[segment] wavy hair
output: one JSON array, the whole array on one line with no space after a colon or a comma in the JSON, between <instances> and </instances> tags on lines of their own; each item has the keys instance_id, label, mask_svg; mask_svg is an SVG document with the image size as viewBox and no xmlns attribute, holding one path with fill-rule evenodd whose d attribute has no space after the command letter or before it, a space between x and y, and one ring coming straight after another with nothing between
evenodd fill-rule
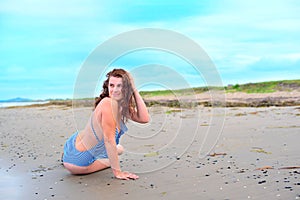
<instances>
[{"instance_id":1,"label":"wavy hair","mask_svg":"<svg viewBox=\"0 0 300 200\"><path fill-rule=\"evenodd\" d=\"M104 82L102 92L99 96L95 98L94 108L98 107L97 106L101 101L103 99L106 97L109 97L109 90L108 85L109 87L109 81L110 77L113 77L122 78L122 93L123 97L120 101L121 110L122 118L123 121L127 121L129 115L130 117L133 112L135 107L133 93L134 92L127 72L123 69L113 69L112 71L108 72L106 76L107 78Z\"/></svg>"}]
</instances>

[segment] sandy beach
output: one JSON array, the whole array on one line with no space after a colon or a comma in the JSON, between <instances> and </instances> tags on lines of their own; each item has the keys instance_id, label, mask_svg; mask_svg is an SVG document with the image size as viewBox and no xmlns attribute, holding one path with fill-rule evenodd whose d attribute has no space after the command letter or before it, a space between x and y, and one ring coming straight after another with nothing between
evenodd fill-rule
<instances>
[{"instance_id":1,"label":"sandy beach","mask_svg":"<svg viewBox=\"0 0 300 200\"><path fill-rule=\"evenodd\" d=\"M64 143L69 136L78 128L84 126L91 113L91 108L73 108L61 106L49 106L44 107L0 109L0 148L1 152L0 163L0 189L1 199L122 199L296 199L300 199L300 148L299 143L300 135L300 107L295 106L285 107L265 107L253 108L247 107L213 108L200 106L193 109L180 109L154 106L150 108L151 122L147 125L142 126L128 122L129 131L121 140L126 152L120 157L122 169L137 173L141 177L137 180L126 181L114 179L110 169L83 176L74 176L64 169L60 161Z\"/></svg>"}]
</instances>

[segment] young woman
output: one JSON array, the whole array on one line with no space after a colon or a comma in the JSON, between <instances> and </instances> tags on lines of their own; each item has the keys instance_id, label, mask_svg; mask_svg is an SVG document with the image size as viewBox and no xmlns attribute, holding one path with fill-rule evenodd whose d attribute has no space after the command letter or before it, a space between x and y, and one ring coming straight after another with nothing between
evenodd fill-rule
<instances>
[{"instance_id":1,"label":"young woman","mask_svg":"<svg viewBox=\"0 0 300 200\"><path fill-rule=\"evenodd\" d=\"M74 133L67 141L64 147L63 163L66 169L70 171L73 174L86 174L95 172L106 168L111 167L115 177L119 179L136 179L139 177L132 173L122 171L120 167L118 156L124 151L122 146L118 143L120 138L127 130L125 123L129 119L141 123L147 123L149 120L149 115L145 104L138 91L136 90L133 78L129 73L122 69L115 69L107 74L107 79L103 84L103 90L99 97L96 98L95 103L95 108L86 126L82 131Z\"/></svg>"}]
</instances>

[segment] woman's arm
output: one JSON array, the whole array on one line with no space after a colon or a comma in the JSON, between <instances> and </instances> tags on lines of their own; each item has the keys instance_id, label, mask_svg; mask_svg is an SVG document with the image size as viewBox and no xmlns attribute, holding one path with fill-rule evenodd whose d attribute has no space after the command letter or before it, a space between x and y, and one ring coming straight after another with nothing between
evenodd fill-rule
<instances>
[{"instance_id":1,"label":"woman's arm","mask_svg":"<svg viewBox=\"0 0 300 200\"><path fill-rule=\"evenodd\" d=\"M133 111L133 112L130 117L133 121L141 123L148 123L149 121L149 114L146 106L143 99L142 98L135 86L134 80L130 73L128 73L128 75L130 79L133 90L133 94L135 101L137 109Z\"/></svg>"},{"instance_id":2,"label":"woman's arm","mask_svg":"<svg viewBox=\"0 0 300 200\"><path fill-rule=\"evenodd\" d=\"M102 100L102 105L101 123L103 131L105 145L109 160L113 173L114 174L116 178L128 180L129 179L136 179L139 177L134 174L133 174L126 172L122 172L120 166L117 150L116 139L115 141L116 122L118 111L118 107L117 102L109 98L106 98Z\"/></svg>"},{"instance_id":3,"label":"woman's arm","mask_svg":"<svg viewBox=\"0 0 300 200\"><path fill-rule=\"evenodd\" d=\"M101 105L101 111L102 109L101 117L101 123L103 131L104 141L111 167L114 171L116 170L120 171L120 165L119 163L117 151L115 138L116 118L115 111L112 99L106 98L102 100Z\"/></svg>"}]
</instances>

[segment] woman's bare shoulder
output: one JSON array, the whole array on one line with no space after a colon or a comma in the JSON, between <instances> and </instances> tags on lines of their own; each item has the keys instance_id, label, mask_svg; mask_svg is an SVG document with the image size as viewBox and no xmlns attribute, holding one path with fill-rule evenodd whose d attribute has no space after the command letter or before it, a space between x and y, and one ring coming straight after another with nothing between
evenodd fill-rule
<instances>
[{"instance_id":1,"label":"woman's bare shoulder","mask_svg":"<svg viewBox=\"0 0 300 200\"><path fill-rule=\"evenodd\" d=\"M112 106L116 106L117 105L117 101L109 97L105 97L103 100L102 99L100 103L104 104L101 106L108 106L108 105Z\"/></svg>"},{"instance_id":2,"label":"woman's bare shoulder","mask_svg":"<svg viewBox=\"0 0 300 200\"><path fill-rule=\"evenodd\" d=\"M112 99L113 98L106 97L105 98L101 100L101 101L98 105L96 109L97 111L112 110L116 109L117 107L117 101Z\"/></svg>"},{"instance_id":3,"label":"woman's bare shoulder","mask_svg":"<svg viewBox=\"0 0 300 200\"><path fill-rule=\"evenodd\" d=\"M105 98L101 100L97 106L94 111L94 113L96 117L99 121L102 121L102 117L103 115L108 116L114 116L116 112L118 106L113 102L116 101L108 97L105 97Z\"/></svg>"},{"instance_id":4,"label":"woman's bare shoulder","mask_svg":"<svg viewBox=\"0 0 300 200\"><path fill-rule=\"evenodd\" d=\"M101 100L100 105L101 106L105 105L110 104L112 103L112 99L108 97L105 97L105 98Z\"/></svg>"}]
</instances>

